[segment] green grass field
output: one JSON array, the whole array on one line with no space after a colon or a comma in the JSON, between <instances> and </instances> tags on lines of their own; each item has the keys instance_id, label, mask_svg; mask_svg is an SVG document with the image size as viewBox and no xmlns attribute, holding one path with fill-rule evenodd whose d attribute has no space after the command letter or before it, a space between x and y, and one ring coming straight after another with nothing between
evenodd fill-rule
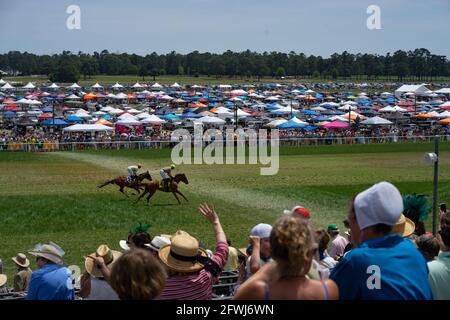
<instances>
[{"instance_id":1,"label":"green grass field","mask_svg":"<svg viewBox=\"0 0 450 320\"><path fill-rule=\"evenodd\" d=\"M0 254L11 286L14 267L10 258L19 252L26 252L39 242L55 241L66 250L66 264L82 265L84 255L94 252L98 245L105 243L115 249L119 249L118 241L126 237L128 229L136 222L145 222L151 225L150 234L173 233L179 229L188 231L208 246L214 245L213 231L197 211L199 203L206 202L214 204L229 239L238 247L246 246L248 233L252 226L260 222L273 223L283 210L298 204L306 206L312 213L315 226L325 226L329 223L336 223L342 228L350 200L354 194L381 180L391 181L398 186L402 193L414 192L432 194L433 169L422 162L424 152L433 150L433 145L428 143L404 144L302 147L298 148L281 148L279 174L272 176L259 176L260 165L179 165L176 172L185 172L191 184L179 187L191 202L179 205L171 194L156 193L153 199L153 205L149 207L143 202L135 204L117 191L119 187L110 185L98 190L99 183L125 173L128 165L142 162L152 175L159 178L158 169L171 163L169 150L141 150L95 151L55 153L0 153L0 240L2 247ZM439 202L450 202L450 141L440 144ZM431 220L431 215L427 222L429 227Z\"/></svg>"},{"instance_id":2,"label":"green grass field","mask_svg":"<svg viewBox=\"0 0 450 320\"><path fill-rule=\"evenodd\" d=\"M258 83L256 77L247 78L241 77L230 78L226 76L219 77L213 76L206 76L202 75L198 77L190 76L184 76L167 75L156 77L156 81L161 84L172 84L176 82L182 85L193 84L203 85L234 84L281 83L311 83L309 82L325 83L330 81L335 82L350 82L359 83L382 82L395 82L396 78L388 80L383 78L368 80L364 78L359 79L355 78L340 78L336 79L324 78L315 78L279 79L272 77L262 77ZM89 85L93 85L96 81L103 85L112 85L117 82L124 84L132 85L136 82L142 82L142 77L135 75L116 75L112 76L106 75L96 75L91 78L85 79L81 77L78 83L84 86ZM13 77L5 76L3 80L24 85L28 82L49 83L48 77L44 76L19 76ZM440 77L433 80L433 83L450 82L450 77ZM410 77L406 77L403 82L419 83L424 82ZM146 76L144 81L153 83L153 76ZM343 89L339 91L348 91L348 89Z\"/></svg>"}]
</instances>

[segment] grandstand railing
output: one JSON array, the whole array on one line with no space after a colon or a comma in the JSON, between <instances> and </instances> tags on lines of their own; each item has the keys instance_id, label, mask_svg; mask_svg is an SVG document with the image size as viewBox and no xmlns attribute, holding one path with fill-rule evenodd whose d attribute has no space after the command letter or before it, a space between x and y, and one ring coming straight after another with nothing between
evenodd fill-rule
<instances>
[{"instance_id":1,"label":"grandstand railing","mask_svg":"<svg viewBox=\"0 0 450 320\"><path fill-rule=\"evenodd\" d=\"M63 142L26 143L10 142L0 142L0 152L5 151L42 152L63 151L96 150L108 149L109 150L132 149L154 149L171 148L178 144L178 142L163 140L154 140L152 141L97 141ZM364 136L334 137L283 137L279 138L279 146L297 146L320 145L340 145L363 144L379 144L390 143L413 142L433 142L436 136L432 135L428 136L423 135L409 136L403 136L388 135L384 136L372 136L368 137ZM438 136L441 141L450 141L450 134ZM248 139L241 139L235 140L235 144L240 143L249 144ZM203 147L207 146L210 142L203 140ZM270 145L269 138L266 145ZM226 142L224 139L223 143L225 147Z\"/></svg>"}]
</instances>

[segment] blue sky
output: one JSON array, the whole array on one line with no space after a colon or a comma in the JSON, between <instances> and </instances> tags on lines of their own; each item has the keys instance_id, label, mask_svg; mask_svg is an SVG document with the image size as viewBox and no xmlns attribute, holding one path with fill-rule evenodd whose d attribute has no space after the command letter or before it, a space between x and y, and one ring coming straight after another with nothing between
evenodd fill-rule
<instances>
[{"instance_id":1,"label":"blue sky","mask_svg":"<svg viewBox=\"0 0 450 320\"><path fill-rule=\"evenodd\" d=\"M251 50L261 52L265 51L302 52L327 57L333 53L342 51L386 54L398 49L407 50L424 47L436 54L450 56L450 0L333 0L329 1L321 0L308 1L296 0L146 0L38 0L0 0L0 52L15 50L44 54L59 53L64 50L90 52L106 49L112 52L124 52L142 54L154 52L165 53L174 50L181 53L187 53L194 50L214 52ZM373 4L381 8L381 30L370 30L366 27L367 7ZM67 7L73 4L81 8L81 30L68 30L65 22L69 16L66 12Z\"/></svg>"}]
</instances>

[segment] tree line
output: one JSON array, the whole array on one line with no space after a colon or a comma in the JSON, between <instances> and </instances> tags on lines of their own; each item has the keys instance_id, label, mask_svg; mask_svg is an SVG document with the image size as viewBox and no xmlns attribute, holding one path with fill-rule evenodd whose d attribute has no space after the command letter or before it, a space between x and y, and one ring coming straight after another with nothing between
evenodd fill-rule
<instances>
[{"instance_id":1,"label":"tree line","mask_svg":"<svg viewBox=\"0 0 450 320\"><path fill-rule=\"evenodd\" d=\"M410 51L399 50L385 55L362 53L352 54L345 51L341 53L335 53L327 58L313 55L307 56L302 53L265 52L261 53L253 52L249 50L241 52L233 52L229 50L221 54L195 51L187 54L181 54L174 51L167 54L158 54L154 52L144 56L126 53L112 53L105 50L91 54L81 52L75 53L64 51L60 54L46 55L38 55L26 52L12 51L0 55L0 69L10 73L25 75L48 75L52 81L63 82L76 82L82 77L86 79L98 74L109 75L137 75L141 77L166 75L193 76L205 75L219 77L235 77L248 78L275 77L316 78L368 80L375 80L382 77L388 80L402 81L406 76L412 80L425 81L431 81L439 77L450 76L450 62L446 56L433 54L425 48L421 48Z\"/></svg>"}]
</instances>

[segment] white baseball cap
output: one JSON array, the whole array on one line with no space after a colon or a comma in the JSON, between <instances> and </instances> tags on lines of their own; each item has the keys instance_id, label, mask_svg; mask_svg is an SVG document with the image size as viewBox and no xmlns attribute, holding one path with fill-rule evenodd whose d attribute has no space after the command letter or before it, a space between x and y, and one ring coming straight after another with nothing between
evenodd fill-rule
<instances>
[{"instance_id":1,"label":"white baseball cap","mask_svg":"<svg viewBox=\"0 0 450 320\"><path fill-rule=\"evenodd\" d=\"M395 186L388 182L383 181L376 184L357 195L354 201L354 207L357 221L360 228L362 230L368 227L378 224L384 224L394 226L399 219L403 211L403 200L399 191Z\"/></svg>"},{"instance_id":2,"label":"white baseball cap","mask_svg":"<svg viewBox=\"0 0 450 320\"><path fill-rule=\"evenodd\" d=\"M155 251L159 251L160 248L166 245L170 245L171 243L170 239L160 236L155 236L152 240L150 244L146 244L144 245Z\"/></svg>"},{"instance_id":3,"label":"white baseball cap","mask_svg":"<svg viewBox=\"0 0 450 320\"><path fill-rule=\"evenodd\" d=\"M250 235L253 236L257 236L262 239L271 237L270 236L270 234L272 230L272 226L268 224L262 223L260 223L252 228Z\"/></svg>"}]
</instances>

